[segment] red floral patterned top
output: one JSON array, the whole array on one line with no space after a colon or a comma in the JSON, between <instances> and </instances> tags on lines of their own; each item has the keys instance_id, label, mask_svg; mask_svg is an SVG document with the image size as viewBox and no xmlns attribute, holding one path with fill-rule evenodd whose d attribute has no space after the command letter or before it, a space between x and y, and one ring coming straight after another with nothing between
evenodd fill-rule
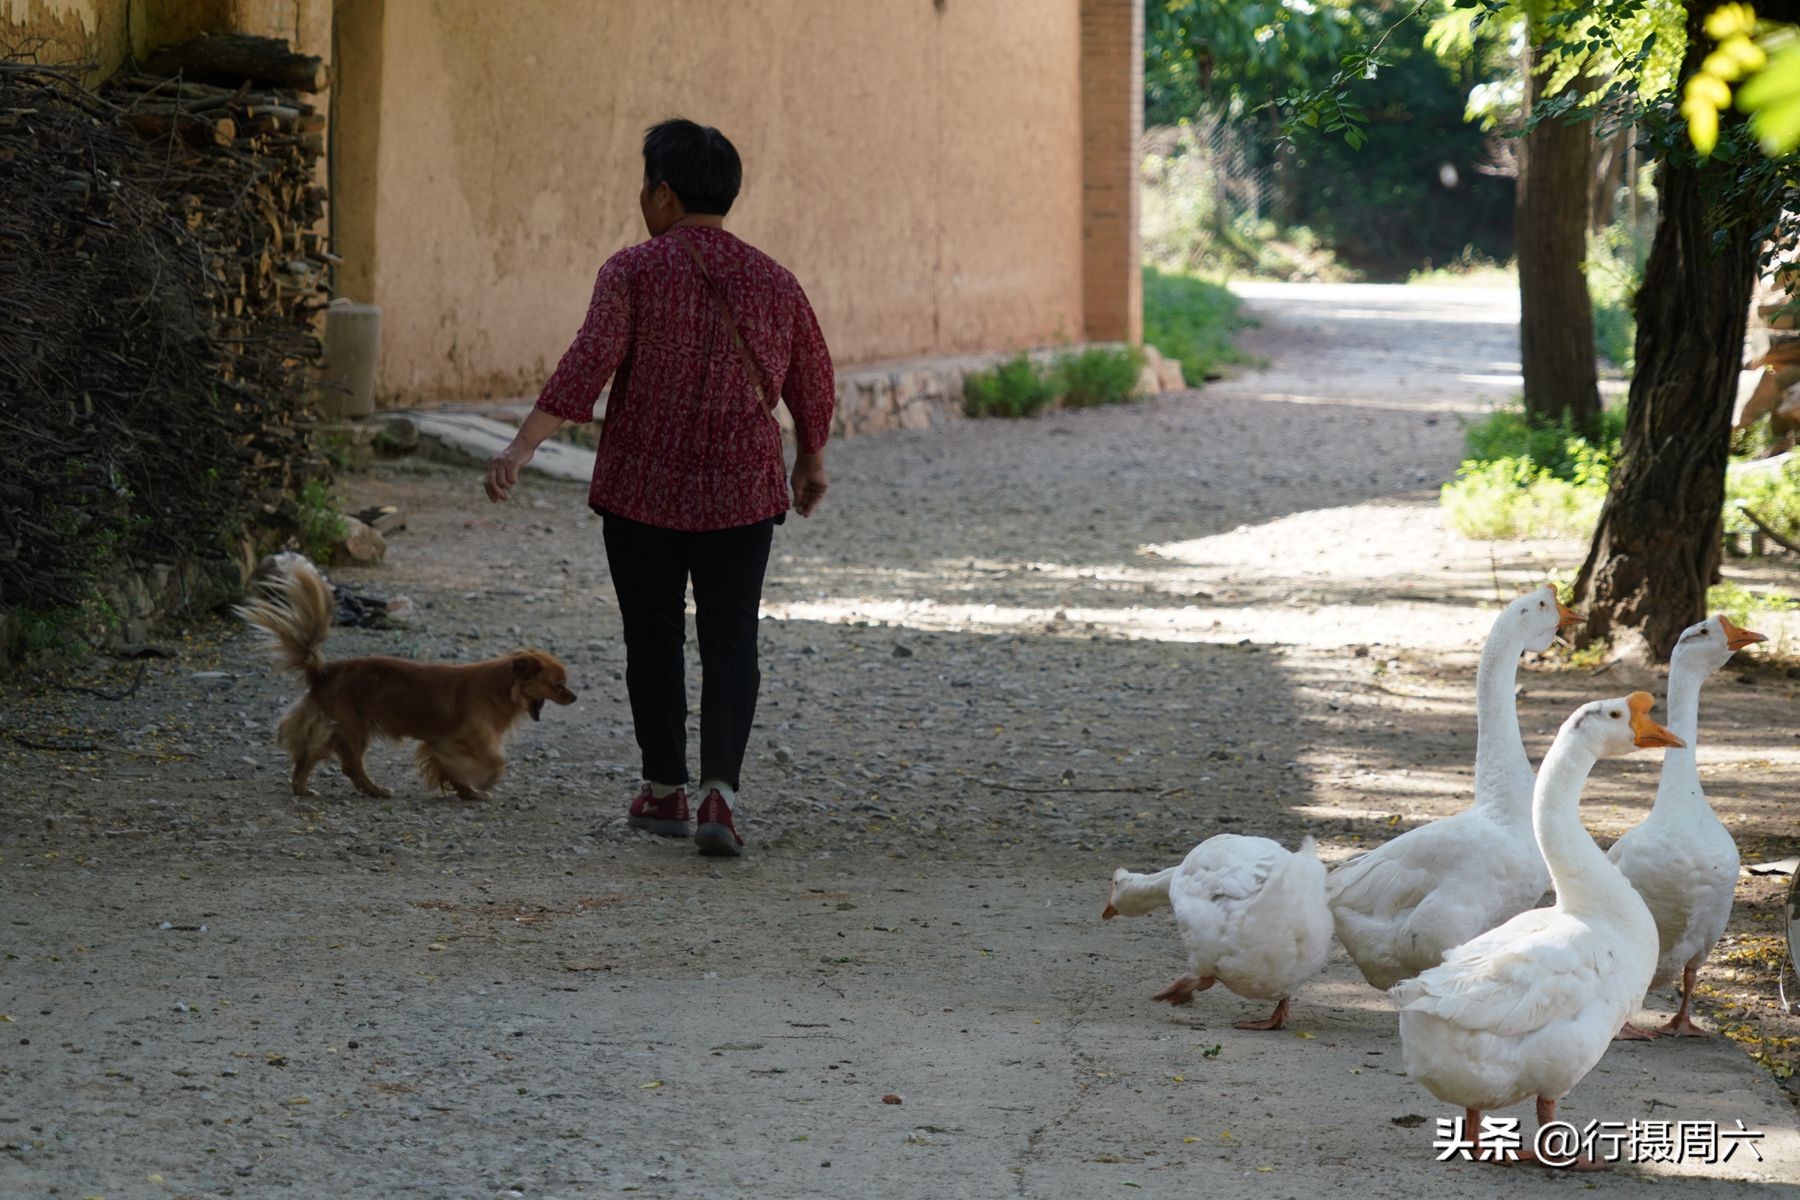
<instances>
[{"instance_id":1,"label":"red floral patterned top","mask_svg":"<svg viewBox=\"0 0 1800 1200\"><path fill-rule=\"evenodd\" d=\"M722 229L686 225L614 254L599 271L586 320L535 404L537 408L571 422L591 422L600 389L612 377L589 502L596 509L664 528L694 531L739 527L784 513L790 505L780 430L773 413L773 396L764 404L705 280L675 238L687 239L718 286L765 381L788 404L801 452L818 452L827 440L834 403L833 366L814 314L795 276L771 258Z\"/></svg>"}]
</instances>

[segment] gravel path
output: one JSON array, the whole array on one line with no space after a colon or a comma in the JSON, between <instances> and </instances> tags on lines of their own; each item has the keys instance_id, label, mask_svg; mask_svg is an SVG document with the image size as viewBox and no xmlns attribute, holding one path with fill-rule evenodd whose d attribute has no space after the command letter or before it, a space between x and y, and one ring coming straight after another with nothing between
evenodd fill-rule
<instances>
[{"instance_id":1,"label":"gravel path","mask_svg":"<svg viewBox=\"0 0 1800 1200\"><path fill-rule=\"evenodd\" d=\"M1460 420L1516 390L1516 299L1505 290L1254 286L1249 344L1270 369L1134 407L852 441L832 449L833 492L820 516L779 529L767 598L763 707L744 782L751 856L723 864L623 827L635 770L617 622L595 522L575 485L530 482L509 507L488 507L473 472L406 460L344 478L345 499L408 509L385 566L337 576L420 604L411 631L339 630L327 650L474 659L530 641L564 657L581 701L521 730L497 802L479 808L424 795L400 747L373 753L370 773L398 795L371 802L322 769L317 800L293 801L268 729L293 689L258 660L245 633L219 620L188 631L124 701L18 680L1 689L0 1196L583 1197L629 1192L674 1196L1085 1197L1176 1190L1220 1196L1561 1194L1573 1182L1534 1172L1432 1162L1437 1102L1401 1074L1392 1012L1337 953L1282 1034L1234 1031L1258 1006L1214 990L1183 1011L1147 999L1182 963L1168 920L1098 922L1112 868L1162 866L1220 830L1316 837L1337 858L1466 803L1472 768L1474 655L1496 603L1580 553L1567 543L1488 549L1445 533L1433 497L1460 457ZM1679 1178L1684 1195L1800 1194L1800 1142L1789 1095L1727 1039L1616 1048L1564 1105L1571 1119L1713 1121L1765 1131L1762 1155L1620 1168L1601 1189ZM1751 861L1796 852L1785 802L1800 781L1790 676L1753 665L1721 677L1706 697L1701 767ZM1769 1018L1774 883L1748 885L1705 1014L1733 1026ZM1574 704L1655 681L1526 665L1520 712L1534 756ZM1655 786L1648 755L1602 766L1583 811L1597 833L1616 835L1638 818ZM99 661L60 682L117 692L136 666Z\"/></svg>"}]
</instances>

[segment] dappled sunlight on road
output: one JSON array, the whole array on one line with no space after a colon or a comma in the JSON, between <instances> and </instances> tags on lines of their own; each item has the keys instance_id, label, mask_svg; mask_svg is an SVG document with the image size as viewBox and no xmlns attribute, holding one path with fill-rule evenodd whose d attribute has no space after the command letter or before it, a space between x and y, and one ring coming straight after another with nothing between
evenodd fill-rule
<instances>
[{"instance_id":1,"label":"dappled sunlight on road","mask_svg":"<svg viewBox=\"0 0 1800 1200\"><path fill-rule=\"evenodd\" d=\"M1514 543L1493 551L1448 532L1433 496L1416 494L1294 514L1204 537L1140 547L1137 561L1094 565L993 559L941 560L914 569L787 561L783 596L764 605L766 617L840 623L871 622L938 631L1002 631L1192 642L1252 641L1321 648L1376 644L1451 651L1467 649L1484 637L1493 606L1542 583L1551 569L1570 566L1579 548L1570 543Z\"/></svg>"},{"instance_id":2,"label":"dappled sunlight on road","mask_svg":"<svg viewBox=\"0 0 1800 1200\"><path fill-rule=\"evenodd\" d=\"M1272 390L1259 397L1269 402L1279 404L1314 405L1338 407L1347 409L1404 412L1416 411L1419 406L1416 401L1357 398L1346 398L1340 395L1314 394L1276 390ZM1455 399L1451 398L1434 398L1432 410L1476 418L1492 412L1499 402L1507 397L1503 388L1491 397Z\"/></svg>"},{"instance_id":3,"label":"dappled sunlight on road","mask_svg":"<svg viewBox=\"0 0 1800 1200\"><path fill-rule=\"evenodd\" d=\"M1327 609L1306 600L1294 609L1186 605L1178 608L1136 604L1123 607L1093 608L1072 604L1053 608L1010 605L945 603L929 599L906 600L847 597L816 601L793 601L765 604L764 617L777 620L805 620L839 624L870 622L923 630L959 632L1011 631L1059 636L1100 636L1162 641L1233 643L1246 640L1325 648L1368 643L1395 644L1422 638L1444 645L1457 644L1458 634L1480 625L1450 611L1433 608L1434 619L1398 610L1393 603L1365 604L1332 603Z\"/></svg>"},{"instance_id":4,"label":"dappled sunlight on road","mask_svg":"<svg viewBox=\"0 0 1800 1200\"><path fill-rule=\"evenodd\" d=\"M1391 319L1417 323L1460 323L1510 325L1517 323L1519 308L1517 287L1434 286L1407 284L1310 284L1301 288L1279 283L1244 281L1232 283L1233 292L1252 302L1258 311L1276 309L1284 313L1323 313L1347 319Z\"/></svg>"}]
</instances>

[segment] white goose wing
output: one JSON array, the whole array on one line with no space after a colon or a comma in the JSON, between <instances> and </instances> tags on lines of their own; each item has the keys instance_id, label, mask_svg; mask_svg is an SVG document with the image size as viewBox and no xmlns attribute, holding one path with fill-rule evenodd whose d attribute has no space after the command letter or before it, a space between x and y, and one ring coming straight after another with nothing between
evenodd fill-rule
<instances>
[{"instance_id":1,"label":"white goose wing","mask_svg":"<svg viewBox=\"0 0 1800 1200\"><path fill-rule=\"evenodd\" d=\"M1230 942L1246 908L1263 889L1277 863L1287 852L1271 839L1228 834L1215 836L1195 847L1178 870L1170 888L1170 903L1197 970L1209 974L1230 950Z\"/></svg>"},{"instance_id":2,"label":"white goose wing","mask_svg":"<svg viewBox=\"0 0 1800 1200\"><path fill-rule=\"evenodd\" d=\"M1179 869L1177 883L1183 890L1204 895L1209 902L1220 903L1248 900L1261 891L1275 865L1287 852L1272 839L1220 833L1194 847Z\"/></svg>"},{"instance_id":3,"label":"white goose wing","mask_svg":"<svg viewBox=\"0 0 1800 1200\"><path fill-rule=\"evenodd\" d=\"M1577 1016L1594 998L1597 982L1617 965L1594 932L1549 908L1525 912L1496 929L1452 950L1441 964L1395 986L1389 992L1400 1010L1428 1013L1464 1029L1514 1037L1541 1029L1552 1021Z\"/></svg>"},{"instance_id":4,"label":"white goose wing","mask_svg":"<svg viewBox=\"0 0 1800 1200\"><path fill-rule=\"evenodd\" d=\"M1327 897L1333 909L1346 909L1373 920L1393 920L1416 908L1455 869L1478 850L1476 833L1466 811L1416 828L1330 871L1327 881Z\"/></svg>"},{"instance_id":5,"label":"white goose wing","mask_svg":"<svg viewBox=\"0 0 1800 1200\"><path fill-rule=\"evenodd\" d=\"M1227 938L1232 950L1219 963L1221 978L1236 991L1272 998L1282 997L1323 968L1332 940L1333 922L1325 900L1325 868L1317 858L1315 842L1309 836L1294 853L1283 852L1275 859L1259 893L1240 907Z\"/></svg>"}]
</instances>

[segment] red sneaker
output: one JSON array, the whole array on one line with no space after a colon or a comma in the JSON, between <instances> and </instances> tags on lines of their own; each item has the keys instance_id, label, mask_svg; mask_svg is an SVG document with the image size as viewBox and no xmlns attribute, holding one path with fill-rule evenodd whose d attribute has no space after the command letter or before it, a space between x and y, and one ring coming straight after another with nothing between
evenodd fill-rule
<instances>
[{"instance_id":1,"label":"red sneaker","mask_svg":"<svg viewBox=\"0 0 1800 1200\"><path fill-rule=\"evenodd\" d=\"M697 816L697 827L694 835L698 851L701 855L724 856L738 856L743 853L744 841L734 828L732 811L716 788L709 791L701 803Z\"/></svg>"},{"instance_id":2,"label":"red sneaker","mask_svg":"<svg viewBox=\"0 0 1800 1200\"><path fill-rule=\"evenodd\" d=\"M632 828L646 831L659 836L682 838L690 837L689 814L685 789L681 788L661 798L656 797L649 786L645 785L629 806L628 825Z\"/></svg>"}]
</instances>

